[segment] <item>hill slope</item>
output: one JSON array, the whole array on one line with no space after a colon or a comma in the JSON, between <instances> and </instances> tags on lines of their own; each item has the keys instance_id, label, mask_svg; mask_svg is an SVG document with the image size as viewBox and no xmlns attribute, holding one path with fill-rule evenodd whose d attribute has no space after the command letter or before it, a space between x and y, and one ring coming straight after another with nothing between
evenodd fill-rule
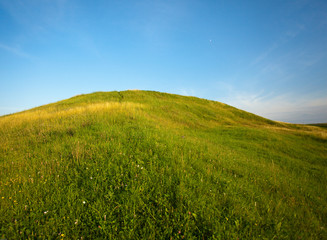
<instances>
[{"instance_id":1,"label":"hill slope","mask_svg":"<svg viewBox=\"0 0 327 240\"><path fill-rule=\"evenodd\" d=\"M8 239L26 238L75 239L212 239L254 239L326 239L327 217L327 130L319 127L289 124L271 121L218 102L157 92L139 91L103 92L77 96L73 98L0 118L0 237Z\"/></svg>"}]
</instances>

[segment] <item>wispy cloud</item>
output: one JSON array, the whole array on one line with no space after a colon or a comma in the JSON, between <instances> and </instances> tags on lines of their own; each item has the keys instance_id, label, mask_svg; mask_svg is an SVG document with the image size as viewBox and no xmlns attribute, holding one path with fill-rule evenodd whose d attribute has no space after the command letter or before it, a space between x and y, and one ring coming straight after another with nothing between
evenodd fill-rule
<instances>
[{"instance_id":1,"label":"wispy cloud","mask_svg":"<svg viewBox=\"0 0 327 240\"><path fill-rule=\"evenodd\" d=\"M18 48L13 47L0 43L0 49L4 50L19 57L25 58L28 59L33 59L34 57L26 53L20 49Z\"/></svg>"},{"instance_id":2,"label":"wispy cloud","mask_svg":"<svg viewBox=\"0 0 327 240\"><path fill-rule=\"evenodd\" d=\"M136 13L134 17L131 18L131 27L135 29L150 45L157 46L167 46L170 40L171 33L179 24L180 20L187 16L188 12L188 5L183 1L138 1L135 5L134 13Z\"/></svg>"},{"instance_id":3,"label":"wispy cloud","mask_svg":"<svg viewBox=\"0 0 327 240\"><path fill-rule=\"evenodd\" d=\"M15 1L0 1L0 8L4 10L9 15L11 20L18 26L20 31L18 35L12 34L10 40L18 46L35 45L39 44L40 47L45 47L50 44L60 46L64 41L74 47L78 47L86 52L91 54L94 56L99 57L100 53L92 35L86 30L81 27L86 22L75 21L77 16L81 15L81 7L76 2L64 0L56 0L46 1L40 0L28 1L19 0ZM26 58L31 58L33 57L18 47L12 46L2 43L0 43L0 48L18 56ZM57 41L59 35L61 39Z\"/></svg>"},{"instance_id":4,"label":"wispy cloud","mask_svg":"<svg viewBox=\"0 0 327 240\"><path fill-rule=\"evenodd\" d=\"M19 24L26 27L30 30L39 30L51 26L59 26L64 15L66 7L66 0L41 1L43 0L27 1L18 0L16 1L1 1L0 6Z\"/></svg>"},{"instance_id":5,"label":"wispy cloud","mask_svg":"<svg viewBox=\"0 0 327 240\"><path fill-rule=\"evenodd\" d=\"M181 89L177 91L177 94L180 94L186 96L196 96L195 91L192 89L187 89L183 88L185 89Z\"/></svg>"},{"instance_id":6,"label":"wispy cloud","mask_svg":"<svg viewBox=\"0 0 327 240\"><path fill-rule=\"evenodd\" d=\"M234 92L233 95L230 95L224 99L226 103L239 108L273 120L297 123L308 123L327 122L327 97L301 96L296 96L291 94L275 95L273 93L265 94L263 92L259 93L254 93Z\"/></svg>"},{"instance_id":7,"label":"wispy cloud","mask_svg":"<svg viewBox=\"0 0 327 240\"><path fill-rule=\"evenodd\" d=\"M305 28L304 25L298 25L293 29L291 29L285 32L280 35L279 39L277 39L269 46L262 52L258 54L258 56L249 64L252 66L260 64L264 62L276 51L280 48L281 48L286 44L293 40L295 38L302 32L306 29Z\"/></svg>"}]
</instances>

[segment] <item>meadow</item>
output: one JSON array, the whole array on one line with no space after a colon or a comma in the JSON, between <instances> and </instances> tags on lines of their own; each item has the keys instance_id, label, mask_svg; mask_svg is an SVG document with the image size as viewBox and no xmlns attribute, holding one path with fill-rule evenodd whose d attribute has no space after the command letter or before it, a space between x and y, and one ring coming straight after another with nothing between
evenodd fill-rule
<instances>
[{"instance_id":1,"label":"meadow","mask_svg":"<svg viewBox=\"0 0 327 240\"><path fill-rule=\"evenodd\" d=\"M0 239L327 239L327 129L323 126L298 125L272 121L215 101L149 91L125 91L121 92L99 92L75 97L19 113L0 117Z\"/></svg>"}]
</instances>

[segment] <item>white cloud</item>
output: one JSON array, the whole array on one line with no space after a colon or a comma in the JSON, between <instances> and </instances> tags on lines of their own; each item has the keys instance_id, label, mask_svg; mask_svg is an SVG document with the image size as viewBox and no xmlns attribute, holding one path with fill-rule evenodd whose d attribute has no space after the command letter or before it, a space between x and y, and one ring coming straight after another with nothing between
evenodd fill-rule
<instances>
[{"instance_id":1,"label":"white cloud","mask_svg":"<svg viewBox=\"0 0 327 240\"><path fill-rule=\"evenodd\" d=\"M195 91L192 89L181 89L177 91L177 95L178 94L185 96L195 96Z\"/></svg>"},{"instance_id":2,"label":"white cloud","mask_svg":"<svg viewBox=\"0 0 327 240\"><path fill-rule=\"evenodd\" d=\"M297 123L310 123L327 122L327 97L301 96L295 96L290 94L278 95L258 93L251 94L242 92L235 92L223 100L228 104L241 109L273 120Z\"/></svg>"}]
</instances>

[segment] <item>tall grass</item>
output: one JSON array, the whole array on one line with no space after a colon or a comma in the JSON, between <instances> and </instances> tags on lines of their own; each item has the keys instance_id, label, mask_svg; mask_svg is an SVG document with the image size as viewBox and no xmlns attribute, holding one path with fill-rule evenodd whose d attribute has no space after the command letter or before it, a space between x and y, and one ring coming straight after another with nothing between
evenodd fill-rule
<instances>
[{"instance_id":1,"label":"tall grass","mask_svg":"<svg viewBox=\"0 0 327 240\"><path fill-rule=\"evenodd\" d=\"M326 239L327 209L326 167L327 163L327 131L323 128L274 122L217 102L156 92L126 91L124 92L98 93L80 96L20 113L0 118L0 237L10 239L215 239Z\"/></svg>"}]
</instances>

